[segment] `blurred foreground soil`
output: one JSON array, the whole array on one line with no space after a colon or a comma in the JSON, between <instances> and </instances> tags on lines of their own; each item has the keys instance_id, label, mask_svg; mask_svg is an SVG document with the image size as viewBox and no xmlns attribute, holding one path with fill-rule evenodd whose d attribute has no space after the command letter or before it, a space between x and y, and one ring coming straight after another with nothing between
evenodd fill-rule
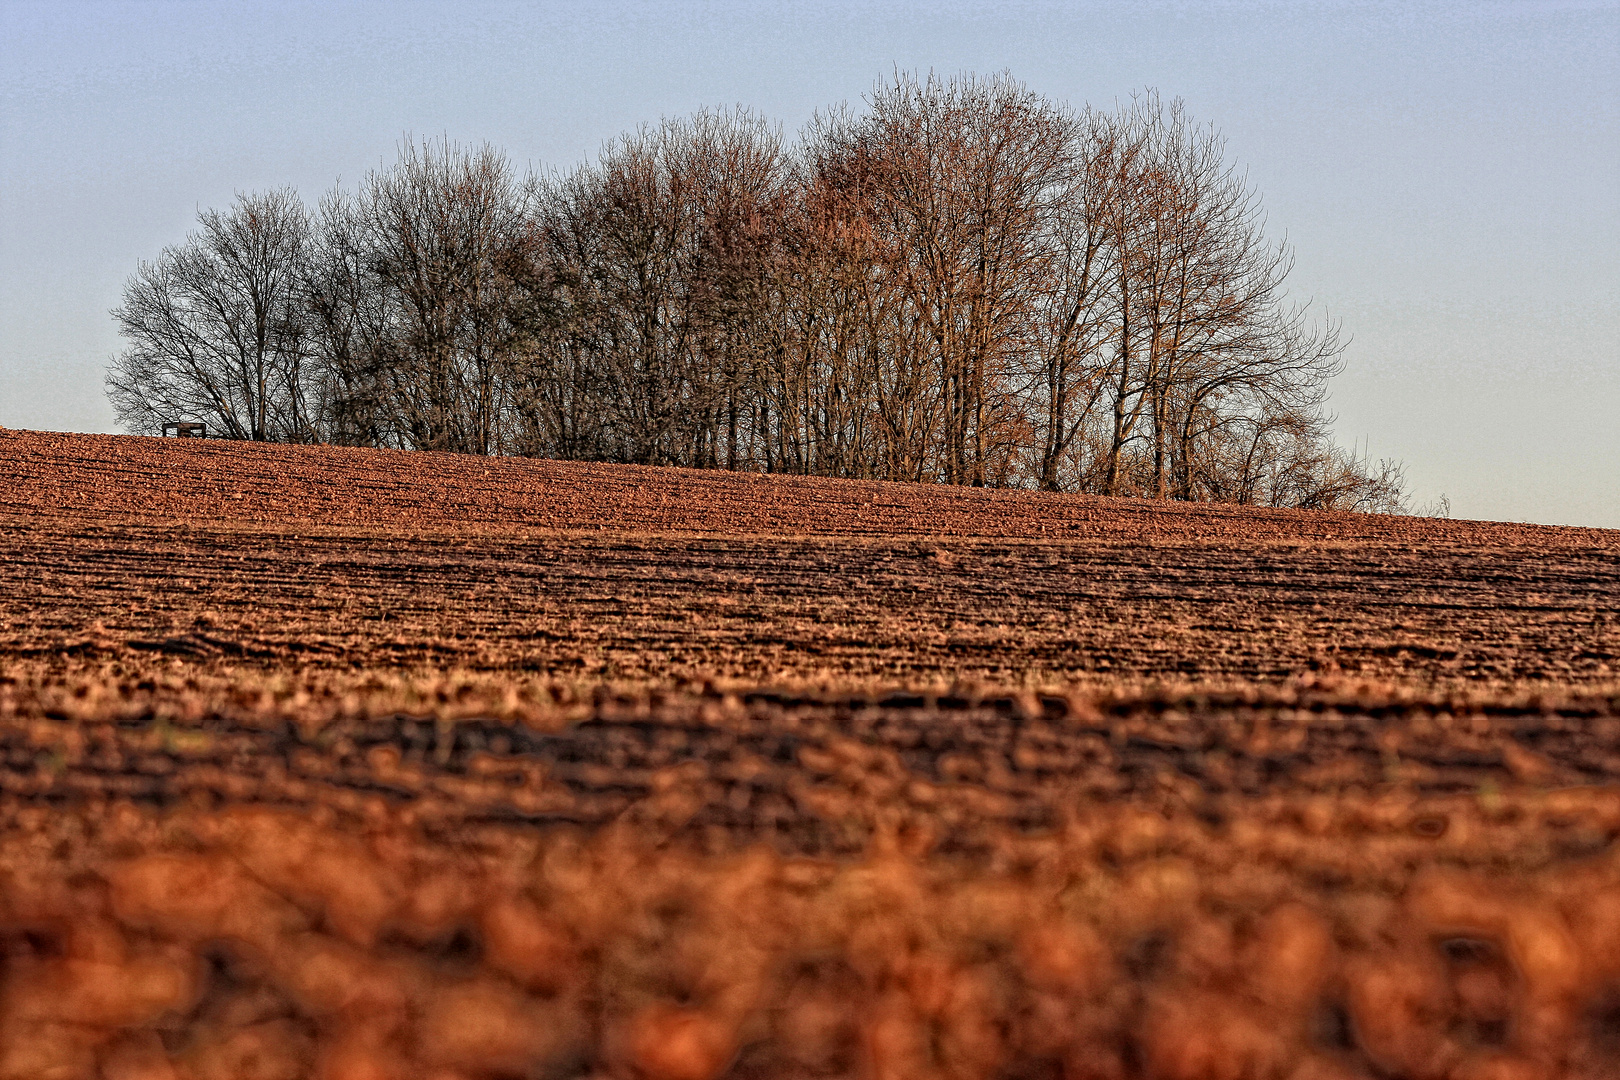
<instances>
[{"instance_id":1,"label":"blurred foreground soil","mask_svg":"<svg viewBox=\"0 0 1620 1080\"><path fill-rule=\"evenodd\" d=\"M1620 534L1589 530L1305 514L431 455L0 432L0 1079L765 1078L1168 1080L1620 1077Z\"/></svg>"}]
</instances>

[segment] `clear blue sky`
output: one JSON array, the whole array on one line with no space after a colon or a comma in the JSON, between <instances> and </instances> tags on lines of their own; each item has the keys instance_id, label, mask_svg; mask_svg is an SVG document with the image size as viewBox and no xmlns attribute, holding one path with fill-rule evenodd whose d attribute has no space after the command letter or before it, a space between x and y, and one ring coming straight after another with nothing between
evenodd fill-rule
<instances>
[{"instance_id":1,"label":"clear blue sky","mask_svg":"<svg viewBox=\"0 0 1620 1080\"><path fill-rule=\"evenodd\" d=\"M1457 516L1620 526L1620 2L1326 3L910 3L758 0L715 3L398 3L0 2L0 425L86 431L114 430L101 385L105 361L121 346L108 313L135 264L185 236L199 208L225 205L235 192L292 183L309 199L390 160L404 133L497 143L520 165L572 165L628 126L707 105L746 103L796 129L821 105L857 98L896 67L947 72L1006 70L1052 98L1106 106L1145 86L1185 99L1195 117L1216 123L1264 199L1272 231L1297 247L1294 290L1342 319L1354 340L1332 397L1340 440L1404 460L1419 500L1447 492Z\"/></svg>"}]
</instances>

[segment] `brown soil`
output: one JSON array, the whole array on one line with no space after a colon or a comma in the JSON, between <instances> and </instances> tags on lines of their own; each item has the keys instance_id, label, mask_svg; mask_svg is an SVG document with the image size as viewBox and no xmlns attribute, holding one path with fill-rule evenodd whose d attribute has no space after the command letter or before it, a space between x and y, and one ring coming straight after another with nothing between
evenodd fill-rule
<instances>
[{"instance_id":1,"label":"brown soil","mask_svg":"<svg viewBox=\"0 0 1620 1080\"><path fill-rule=\"evenodd\" d=\"M0 432L0 1077L683 1078L1484 1078L1620 1076L1620 537L1607 531L1191 507L1042 495L384 452Z\"/></svg>"},{"instance_id":2,"label":"brown soil","mask_svg":"<svg viewBox=\"0 0 1620 1080\"><path fill-rule=\"evenodd\" d=\"M6 432L0 435L0 548L0 650L14 657L172 655L328 666L419 665L657 681L720 676L770 682L857 678L912 684L973 678L1027 686L1143 679L1275 681L1317 670L1439 684L1587 686L1620 680L1620 532L1187 505L980 490L311 447Z\"/></svg>"}]
</instances>

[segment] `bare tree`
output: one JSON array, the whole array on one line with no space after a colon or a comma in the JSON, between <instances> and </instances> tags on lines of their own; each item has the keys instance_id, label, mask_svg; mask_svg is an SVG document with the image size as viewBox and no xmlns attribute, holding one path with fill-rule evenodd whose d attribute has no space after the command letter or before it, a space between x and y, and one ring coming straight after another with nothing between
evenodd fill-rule
<instances>
[{"instance_id":1,"label":"bare tree","mask_svg":"<svg viewBox=\"0 0 1620 1080\"><path fill-rule=\"evenodd\" d=\"M994 472L1005 478L1022 419L1013 386L1014 362L1026 349L1046 254L1043 246L1049 218L1074 168L1071 117L1009 77L939 79L902 75L870 96L868 115L841 135L863 160L869 213L889 255L883 286L904 299L908 316L922 327L943 398L941 476L946 482L983 485Z\"/></svg>"},{"instance_id":2,"label":"bare tree","mask_svg":"<svg viewBox=\"0 0 1620 1080\"><path fill-rule=\"evenodd\" d=\"M299 276L309 237L309 216L291 188L255 195L240 195L230 210L199 213L199 229L179 245L165 249L154 262L142 263L125 287L123 301L112 313L130 346L111 361L106 386L120 423L129 430L157 434L165 423L183 419L201 420L225 436L239 439L304 441L315 431L307 402L303 312L299 300Z\"/></svg>"},{"instance_id":3,"label":"bare tree","mask_svg":"<svg viewBox=\"0 0 1620 1080\"><path fill-rule=\"evenodd\" d=\"M811 127L794 174L794 198L782 220L782 253L774 266L772 301L774 335L758 381L766 408L774 411L771 467L797 472L916 481L934 467L932 450L939 427L941 401L923 330L909 315L906 295L890 286L890 269L900 261L893 236L880 228L870 212L873 162L852 136L857 120L844 108L819 117Z\"/></svg>"},{"instance_id":4,"label":"bare tree","mask_svg":"<svg viewBox=\"0 0 1620 1080\"><path fill-rule=\"evenodd\" d=\"M488 454L501 450L506 412L503 371L524 338L513 316L520 284L531 272L535 237L506 157L488 145L469 151L447 141L403 145L395 167L366 177L349 218L372 290L377 290L386 308L387 332L375 345L382 361L377 370L402 442L417 448Z\"/></svg>"},{"instance_id":5,"label":"bare tree","mask_svg":"<svg viewBox=\"0 0 1620 1080\"><path fill-rule=\"evenodd\" d=\"M1055 203L1046 238L1048 254L1036 292L1038 313L1030 356L1032 410L1040 440L1035 480L1041 489L1054 491L1086 484L1080 477L1064 478L1086 463L1074 461L1076 450L1091 446L1085 436L1108 389L1109 360L1107 350L1118 334L1118 299L1109 291L1120 246L1110 241L1111 231L1120 215L1120 202L1130 194L1122 182L1130 173L1128 162L1135 149L1115 119L1088 109L1074 129L1076 164Z\"/></svg>"},{"instance_id":6,"label":"bare tree","mask_svg":"<svg viewBox=\"0 0 1620 1080\"><path fill-rule=\"evenodd\" d=\"M596 263L601 234L596 225L597 184L592 170L585 167L567 176L530 181L530 196L540 248L536 261L548 284L537 293L545 299L531 314L532 346L512 370L514 451L522 454L580 460L613 459L617 442L609 406L611 397L599 350L600 301L588 269Z\"/></svg>"},{"instance_id":7,"label":"bare tree","mask_svg":"<svg viewBox=\"0 0 1620 1080\"><path fill-rule=\"evenodd\" d=\"M1191 123L1179 101L1165 105L1152 93L1140 96L1116 118L1097 170L1113 180L1103 228L1111 289L1104 305L1114 352L1107 379L1112 414L1100 491L1188 499L1244 487L1244 481L1219 472L1234 460L1227 452L1200 452L1200 440L1224 441L1227 428L1257 431L1309 428L1328 381L1339 369L1343 345L1335 323L1314 324L1306 306L1288 302L1285 285L1293 260L1287 245L1266 240L1258 197L1226 159L1224 142L1212 128Z\"/></svg>"},{"instance_id":8,"label":"bare tree","mask_svg":"<svg viewBox=\"0 0 1620 1080\"><path fill-rule=\"evenodd\" d=\"M759 320L785 167L779 129L741 109L698 114L629 133L607 146L598 164L537 185L548 269L567 308L567 321L551 338L555 370L565 371L576 401L586 393L607 416L596 437L601 453L633 462L736 467L749 461L762 435L754 430L748 382L756 365L751 327Z\"/></svg>"},{"instance_id":9,"label":"bare tree","mask_svg":"<svg viewBox=\"0 0 1620 1080\"><path fill-rule=\"evenodd\" d=\"M390 342L393 336L392 305L375 275L376 264L364 235L360 210L353 196L335 190L323 198L316 216L310 254L304 267L303 292L308 315L310 359L319 374L314 384L321 433L326 440L343 445L385 446L406 445L398 438L389 389Z\"/></svg>"}]
</instances>

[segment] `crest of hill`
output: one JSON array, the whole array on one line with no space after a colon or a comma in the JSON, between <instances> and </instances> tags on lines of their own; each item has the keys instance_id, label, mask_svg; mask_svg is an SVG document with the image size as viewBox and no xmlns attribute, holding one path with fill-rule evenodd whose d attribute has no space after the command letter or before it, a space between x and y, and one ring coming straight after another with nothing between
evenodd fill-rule
<instances>
[{"instance_id":1,"label":"crest of hill","mask_svg":"<svg viewBox=\"0 0 1620 1080\"><path fill-rule=\"evenodd\" d=\"M30 517L68 516L79 520L147 518L182 522L379 528L384 531L586 530L737 535L890 536L1112 541L1460 543L1557 547L1620 547L1620 531L1155 501L1007 490L520 458L490 458L430 452L0 430L0 514Z\"/></svg>"}]
</instances>

